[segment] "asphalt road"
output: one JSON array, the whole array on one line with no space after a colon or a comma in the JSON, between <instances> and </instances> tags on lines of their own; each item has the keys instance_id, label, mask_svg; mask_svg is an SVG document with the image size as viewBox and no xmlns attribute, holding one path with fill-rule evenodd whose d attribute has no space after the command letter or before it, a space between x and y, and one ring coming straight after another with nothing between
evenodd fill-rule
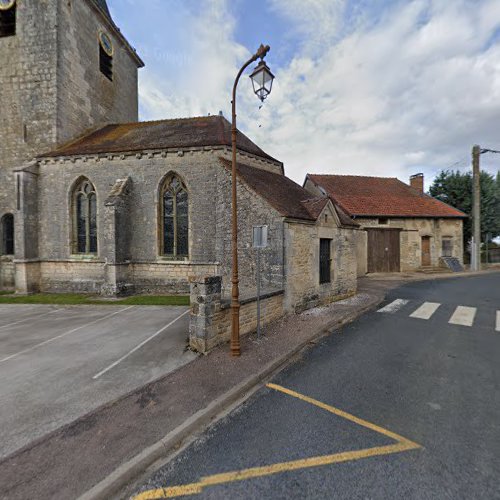
<instances>
[{"instance_id":1,"label":"asphalt road","mask_svg":"<svg viewBox=\"0 0 500 500\"><path fill-rule=\"evenodd\" d=\"M34 305L0 305L0 458L4 458L48 433L131 391L171 371L193 359L196 355L185 351L189 320L186 307L132 306L77 306L69 307Z\"/></svg>"},{"instance_id":2,"label":"asphalt road","mask_svg":"<svg viewBox=\"0 0 500 500\"><path fill-rule=\"evenodd\" d=\"M500 499L500 333L497 329L497 312L500 308L500 273L485 276L413 283L393 290L387 298L385 312L372 312L326 338L273 380L274 387L265 386L243 405L219 422L173 460L144 481L137 494L149 491L149 498L192 494L199 499L285 499L296 498L385 499ZM470 326L448 323L453 317ZM286 394L281 387L295 392Z\"/></svg>"}]
</instances>

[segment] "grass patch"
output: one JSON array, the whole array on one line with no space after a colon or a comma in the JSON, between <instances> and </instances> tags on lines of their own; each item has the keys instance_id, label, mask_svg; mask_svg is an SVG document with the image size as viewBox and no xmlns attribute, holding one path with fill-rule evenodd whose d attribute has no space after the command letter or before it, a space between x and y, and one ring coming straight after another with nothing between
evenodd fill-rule
<instances>
[{"instance_id":1,"label":"grass patch","mask_svg":"<svg viewBox=\"0 0 500 500\"><path fill-rule=\"evenodd\" d=\"M68 305L162 305L166 306L170 305L183 306L189 305L189 296L135 296L114 300L104 300L97 296L92 296L81 294L37 294L25 296L18 296L8 292L0 292L0 304L45 304Z\"/></svg>"}]
</instances>

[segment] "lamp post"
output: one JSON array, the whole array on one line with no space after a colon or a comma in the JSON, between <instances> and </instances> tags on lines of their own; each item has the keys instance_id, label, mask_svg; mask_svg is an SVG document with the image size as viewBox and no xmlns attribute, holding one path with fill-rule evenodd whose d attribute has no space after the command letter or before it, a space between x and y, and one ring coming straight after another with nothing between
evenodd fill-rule
<instances>
[{"instance_id":1,"label":"lamp post","mask_svg":"<svg viewBox=\"0 0 500 500\"><path fill-rule=\"evenodd\" d=\"M232 293L231 308L232 314L231 345L231 352L232 356L240 356L239 313L240 306L239 301L238 255L237 245L238 235L237 212L237 189L236 168L237 138L236 115L236 92L238 83L241 76L245 69L252 63L260 58L261 60L256 67L250 76L255 93L263 102L271 91L274 76L270 71L263 59L270 50L269 46L261 45L255 54L242 66L237 75L234 83L232 95L232 203Z\"/></svg>"}]
</instances>

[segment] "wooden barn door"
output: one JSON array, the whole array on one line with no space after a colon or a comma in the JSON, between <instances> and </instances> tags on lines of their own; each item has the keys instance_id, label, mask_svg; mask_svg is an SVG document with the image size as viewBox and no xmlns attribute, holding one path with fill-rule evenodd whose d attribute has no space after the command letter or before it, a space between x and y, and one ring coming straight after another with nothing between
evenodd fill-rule
<instances>
[{"instance_id":1,"label":"wooden barn door","mask_svg":"<svg viewBox=\"0 0 500 500\"><path fill-rule=\"evenodd\" d=\"M422 239L421 243L422 257L422 266L431 266L431 257L430 240L430 236L423 236Z\"/></svg>"},{"instance_id":2,"label":"wooden barn door","mask_svg":"<svg viewBox=\"0 0 500 500\"><path fill-rule=\"evenodd\" d=\"M367 229L368 237L368 273L379 272L400 272L400 231L391 229Z\"/></svg>"}]
</instances>

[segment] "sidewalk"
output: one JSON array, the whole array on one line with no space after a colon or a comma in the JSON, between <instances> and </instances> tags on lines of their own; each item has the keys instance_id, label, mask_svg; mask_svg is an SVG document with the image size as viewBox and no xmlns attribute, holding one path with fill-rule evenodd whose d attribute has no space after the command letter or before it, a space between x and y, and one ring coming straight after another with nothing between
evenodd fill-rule
<instances>
[{"instance_id":1,"label":"sidewalk","mask_svg":"<svg viewBox=\"0 0 500 500\"><path fill-rule=\"evenodd\" d=\"M222 345L206 356L202 356L172 373L54 432L0 463L1 498L16 499L27 498L52 499L89 498L110 498L128 483L133 481L152 464L177 449L186 438L205 427L218 415L282 367L309 345L313 345L320 337L355 319L378 305L384 298L388 290L412 280L412 277L386 280L371 277L360 279L358 294L354 297L283 319L263 331L263 338L258 342L254 335L243 339L241 358L231 358L227 345ZM419 279L434 279L434 276L424 276Z\"/></svg>"}]
</instances>

